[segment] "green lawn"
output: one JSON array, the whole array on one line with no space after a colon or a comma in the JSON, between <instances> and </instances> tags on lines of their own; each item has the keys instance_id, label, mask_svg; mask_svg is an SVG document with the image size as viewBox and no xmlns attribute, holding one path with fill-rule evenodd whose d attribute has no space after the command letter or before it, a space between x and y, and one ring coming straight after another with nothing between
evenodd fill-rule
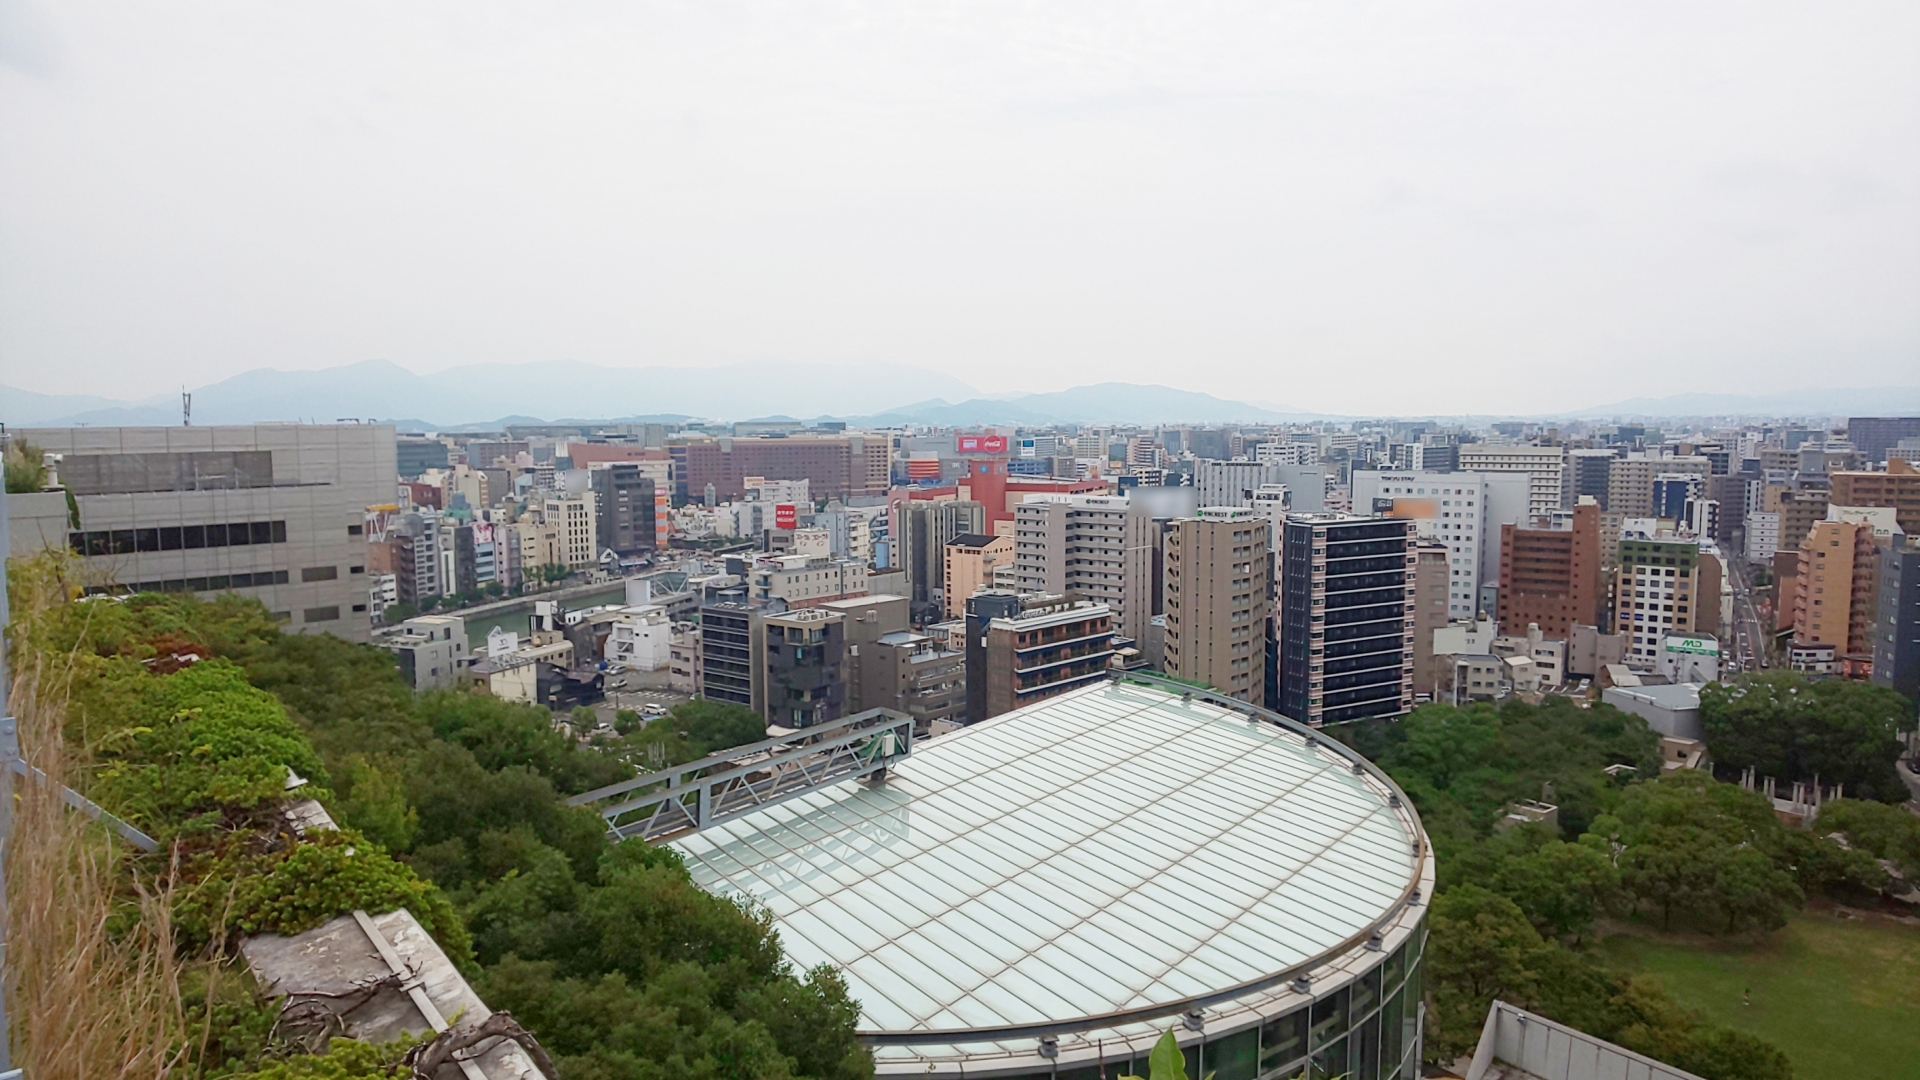
<instances>
[{"instance_id":1,"label":"green lawn","mask_svg":"<svg viewBox=\"0 0 1920 1080\"><path fill-rule=\"evenodd\" d=\"M1635 930L1608 936L1601 944L1604 957L1618 969L1655 976L1678 1001L1701 1011L1714 1021L1761 1036L1784 1050L1794 1062L1796 1080L1920 1080L1920 926L1875 916L1847 919L1833 911L1808 909L1785 928L1757 944L1725 945L1708 939L1646 934ZM1743 1004L1743 992L1750 992L1751 1004Z\"/></svg>"}]
</instances>

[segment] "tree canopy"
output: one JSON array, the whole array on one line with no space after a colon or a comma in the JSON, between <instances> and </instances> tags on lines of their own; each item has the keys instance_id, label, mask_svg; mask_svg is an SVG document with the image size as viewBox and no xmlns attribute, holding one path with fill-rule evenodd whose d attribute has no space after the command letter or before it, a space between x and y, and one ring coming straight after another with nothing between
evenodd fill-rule
<instances>
[{"instance_id":1,"label":"tree canopy","mask_svg":"<svg viewBox=\"0 0 1920 1080\"><path fill-rule=\"evenodd\" d=\"M1902 752L1898 733L1912 728L1911 707L1903 696L1888 688L1844 679L1811 680L1794 672L1759 672L1728 683L1713 683L1702 688L1700 715L1710 753L1717 765L1735 769L1754 768L1759 776L1786 782L1818 782L1824 785L1843 784L1850 796L1898 803L1911 798L1894 765Z\"/></svg>"}]
</instances>

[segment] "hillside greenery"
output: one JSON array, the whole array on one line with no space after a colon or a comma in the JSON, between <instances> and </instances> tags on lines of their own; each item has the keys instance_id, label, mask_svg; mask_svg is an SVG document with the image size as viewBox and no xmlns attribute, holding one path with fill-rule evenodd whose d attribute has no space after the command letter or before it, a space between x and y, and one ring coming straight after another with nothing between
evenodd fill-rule
<instances>
[{"instance_id":1,"label":"hillside greenery","mask_svg":"<svg viewBox=\"0 0 1920 1080\"><path fill-rule=\"evenodd\" d=\"M15 662L34 654L66 664L65 741L89 795L167 845L130 867L143 888L173 896L175 947L197 964L184 979L186 1056L199 1076L387 1076L394 1052L337 1039L338 1054L311 1057L274 1041L271 1005L233 975L230 946L238 933L303 931L353 909L410 909L495 1009L511 1010L553 1055L563 1080L682 1077L865 1080L872 1060L852 1035L858 1009L835 971L793 972L765 915L696 888L673 853L636 843L609 845L597 814L565 805L566 796L634 775L635 742L667 742L680 761L763 736L756 717L702 702L603 746L585 746L545 710L455 690L414 696L385 652L326 636L284 634L260 604L242 598L139 595L123 600L76 600L15 623ZM339 832L293 835L278 811L287 798L317 798L340 825Z\"/></svg>"}]
</instances>

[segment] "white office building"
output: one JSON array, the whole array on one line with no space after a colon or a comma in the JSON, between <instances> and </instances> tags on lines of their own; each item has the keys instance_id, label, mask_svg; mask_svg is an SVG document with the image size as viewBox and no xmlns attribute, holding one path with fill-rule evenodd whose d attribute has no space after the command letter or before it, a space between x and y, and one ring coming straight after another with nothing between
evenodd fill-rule
<instances>
[{"instance_id":1,"label":"white office building","mask_svg":"<svg viewBox=\"0 0 1920 1080\"><path fill-rule=\"evenodd\" d=\"M1748 562L1754 564L1770 564L1779 548L1781 529L1781 513L1754 510L1747 513L1745 520L1745 552Z\"/></svg>"},{"instance_id":2,"label":"white office building","mask_svg":"<svg viewBox=\"0 0 1920 1080\"><path fill-rule=\"evenodd\" d=\"M1565 460L1563 448L1556 446L1508 445L1485 443L1472 443L1459 446L1458 464L1459 470L1486 473L1526 473L1530 479L1528 515L1533 516L1547 515L1561 508ZM1529 520L1516 524L1530 524Z\"/></svg>"},{"instance_id":3,"label":"white office building","mask_svg":"<svg viewBox=\"0 0 1920 1080\"><path fill-rule=\"evenodd\" d=\"M1492 474L1461 472L1390 471L1355 471L1352 484L1354 512L1366 515L1403 517L1417 520L1419 538L1444 543L1449 550L1449 584L1448 613L1450 621L1471 620L1485 607L1483 589L1498 583L1500 525L1526 523L1531 499L1530 475L1522 473Z\"/></svg>"}]
</instances>

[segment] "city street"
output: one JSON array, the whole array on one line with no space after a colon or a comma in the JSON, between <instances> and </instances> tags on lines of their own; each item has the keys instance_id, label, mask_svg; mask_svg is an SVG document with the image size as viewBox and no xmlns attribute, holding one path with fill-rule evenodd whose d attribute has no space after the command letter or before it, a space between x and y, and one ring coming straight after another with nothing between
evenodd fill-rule
<instances>
[{"instance_id":1,"label":"city street","mask_svg":"<svg viewBox=\"0 0 1920 1080\"><path fill-rule=\"evenodd\" d=\"M1769 654L1770 636L1754 599L1751 581L1751 568L1742 557L1737 556L1729 560L1734 594L1733 671L1749 671L1770 666Z\"/></svg>"}]
</instances>

